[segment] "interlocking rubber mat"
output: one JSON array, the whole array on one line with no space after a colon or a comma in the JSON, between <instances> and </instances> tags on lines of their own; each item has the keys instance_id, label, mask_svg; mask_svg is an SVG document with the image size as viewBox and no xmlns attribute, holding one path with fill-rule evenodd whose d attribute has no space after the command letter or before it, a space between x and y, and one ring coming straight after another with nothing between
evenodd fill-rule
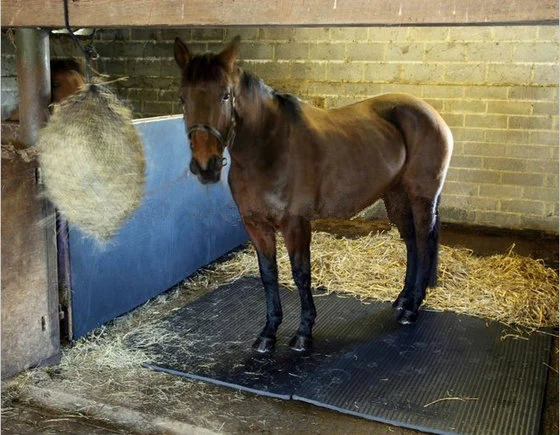
<instances>
[{"instance_id":1,"label":"interlocking rubber mat","mask_svg":"<svg viewBox=\"0 0 560 435\"><path fill-rule=\"evenodd\" d=\"M264 325L265 317L264 293L259 279L250 277L221 287L170 315L160 324L169 339L146 349L156 357L146 366L156 370L278 398L299 400L341 412L394 425L435 433L496 434L538 434L552 342L548 334L534 333L522 338L507 334L507 328L501 324L469 316L423 310L416 325L401 326L396 323L390 303L364 303L354 298L335 294L315 293L318 316L314 330L313 350L302 353L293 352L287 345L299 322L300 309L298 293L281 288L284 318L278 333L275 353L268 355L255 354L250 347ZM130 345L141 347L132 337Z\"/></svg>"}]
</instances>

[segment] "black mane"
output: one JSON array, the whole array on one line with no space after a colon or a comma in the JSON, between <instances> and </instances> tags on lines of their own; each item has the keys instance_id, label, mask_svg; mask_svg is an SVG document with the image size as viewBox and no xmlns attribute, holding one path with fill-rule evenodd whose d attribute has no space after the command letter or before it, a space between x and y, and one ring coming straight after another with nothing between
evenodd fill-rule
<instances>
[{"instance_id":1,"label":"black mane","mask_svg":"<svg viewBox=\"0 0 560 435\"><path fill-rule=\"evenodd\" d=\"M254 92L267 95L273 98L279 108L287 117L291 122L298 122L301 118L301 103L298 98L290 94L278 92L267 85L261 79L256 76L246 72L244 72L241 78L241 84L251 97Z\"/></svg>"},{"instance_id":2,"label":"black mane","mask_svg":"<svg viewBox=\"0 0 560 435\"><path fill-rule=\"evenodd\" d=\"M301 105L300 100L296 97L290 94L280 93L274 92L274 96L280 108L285 115L293 122L297 122L301 120Z\"/></svg>"}]
</instances>

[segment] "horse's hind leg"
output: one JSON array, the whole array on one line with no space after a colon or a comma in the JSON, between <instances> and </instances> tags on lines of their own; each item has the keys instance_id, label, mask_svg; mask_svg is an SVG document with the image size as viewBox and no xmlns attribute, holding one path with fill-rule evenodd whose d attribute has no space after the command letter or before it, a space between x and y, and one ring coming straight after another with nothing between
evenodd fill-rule
<instances>
[{"instance_id":1,"label":"horse's hind leg","mask_svg":"<svg viewBox=\"0 0 560 435\"><path fill-rule=\"evenodd\" d=\"M266 324L259 336L253 344L253 349L258 352L263 353L272 351L275 345L277 329L282 320L282 310L278 287L278 271L276 259L276 246L275 233L273 228L263 224L253 223L249 223L245 221L245 226L250 238L255 246L257 253L260 273L265 293L267 309Z\"/></svg>"},{"instance_id":2,"label":"horse's hind leg","mask_svg":"<svg viewBox=\"0 0 560 435\"><path fill-rule=\"evenodd\" d=\"M432 255L429 273L428 283L428 287L436 287L438 283L439 244L440 219L439 212L439 206L441 198L441 194L436 198L435 211L435 224L430 234L430 242L432 246Z\"/></svg>"},{"instance_id":3,"label":"horse's hind leg","mask_svg":"<svg viewBox=\"0 0 560 435\"><path fill-rule=\"evenodd\" d=\"M407 193L400 184L390 191L384 194L383 198L390 221L395 224L406 246L407 256L407 262L404 286L401 292L392 305L399 310L402 310L413 291L417 272L417 249L413 215L410 202Z\"/></svg>"},{"instance_id":4,"label":"horse's hind leg","mask_svg":"<svg viewBox=\"0 0 560 435\"><path fill-rule=\"evenodd\" d=\"M281 227L291 264L293 277L299 292L301 303L301 318L300 325L295 335L291 340L289 344L292 349L298 351L308 350L311 346L312 338L312 329L316 315L316 311L311 292L310 244L311 240L311 227L309 221L303 218L297 217L289 217L282 222Z\"/></svg>"},{"instance_id":5,"label":"horse's hind leg","mask_svg":"<svg viewBox=\"0 0 560 435\"><path fill-rule=\"evenodd\" d=\"M417 264L415 280L413 285L403 299L400 305L400 312L397 320L402 324L414 323L418 315L418 310L424 299L428 285L435 284L437 273L438 235L438 225L439 221L437 214L438 198L412 197L410 201L413 216L417 253Z\"/></svg>"}]
</instances>

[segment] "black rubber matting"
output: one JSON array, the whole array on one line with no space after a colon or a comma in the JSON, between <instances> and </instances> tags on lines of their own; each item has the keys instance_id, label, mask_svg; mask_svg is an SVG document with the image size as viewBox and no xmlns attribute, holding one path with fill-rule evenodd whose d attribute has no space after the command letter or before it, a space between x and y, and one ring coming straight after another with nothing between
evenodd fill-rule
<instances>
[{"instance_id":1,"label":"black rubber matting","mask_svg":"<svg viewBox=\"0 0 560 435\"><path fill-rule=\"evenodd\" d=\"M497 433L518 434L538 433L552 338L545 334L532 334L523 339L504 338L504 325L464 315L423 311L416 325L400 326L395 322L390 304L375 302L365 304L354 298L331 294L316 294L315 301L318 313L314 334L313 350L306 353L295 352L286 347L299 322L299 298L296 292L281 289L284 319L279 331L275 354L267 356L253 353L251 345L264 324L265 304L262 286L258 278L244 278L234 283L221 287L197 301L175 312L162 322L167 337L165 343L150 346L147 350L156 357L148 366L153 369L273 397L299 400L364 418L429 432L481 434ZM142 347L142 343L133 339L129 345Z\"/></svg>"}]
</instances>

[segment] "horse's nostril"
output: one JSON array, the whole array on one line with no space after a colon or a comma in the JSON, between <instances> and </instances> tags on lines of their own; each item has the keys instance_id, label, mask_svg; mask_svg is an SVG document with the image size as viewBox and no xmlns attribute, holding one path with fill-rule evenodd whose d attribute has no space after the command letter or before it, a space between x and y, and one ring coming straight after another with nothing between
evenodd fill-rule
<instances>
[{"instance_id":1,"label":"horse's nostril","mask_svg":"<svg viewBox=\"0 0 560 435\"><path fill-rule=\"evenodd\" d=\"M210 160L208 166L208 170L215 171L219 171L224 166L223 162L222 157L215 155L210 158Z\"/></svg>"},{"instance_id":2,"label":"horse's nostril","mask_svg":"<svg viewBox=\"0 0 560 435\"><path fill-rule=\"evenodd\" d=\"M204 184L212 184L218 182L220 179L220 172L218 171L213 171L207 170L209 171L201 171L197 176L203 185Z\"/></svg>"},{"instance_id":3,"label":"horse's nostril","mask_svg":"<svg viewBox=\"0 0 560 435\"><path fill-rule=\"evenodd\" d=\"M201 168L197 161L193 158L190 163L189 167L191 172L195 175L197 175L201 172Z\"/></svg>"}]
</instances>

